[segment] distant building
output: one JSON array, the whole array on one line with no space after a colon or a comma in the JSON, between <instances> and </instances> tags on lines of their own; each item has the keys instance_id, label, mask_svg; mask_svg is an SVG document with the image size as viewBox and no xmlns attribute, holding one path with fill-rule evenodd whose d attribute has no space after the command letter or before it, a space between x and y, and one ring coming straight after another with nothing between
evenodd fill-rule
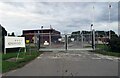
<instances>
[{"instance_id":1,"label":"distant building","mask_svg":"<svg viewBox=\"0 0 120 78\"><path fill-rule=\"evenodd\" d=\"M2 27L0 23L0 52L4 52L4 46L5 48L4 41L5 36L7 36L7 32L3 26Z\"/></svg>"},{"instance_id":2,"label":"distant building","mask_svg":"<svg viewBox=\"0 0 120 78\"><path fill-rule=\"evenodd\" d=\"M30 43L37 43L38 39L39 35L40 37L40 43L44 44L45 41L49 42L50 44L53 43L57 43L59 38L61 37L60 34L60 32L52 28L48 29L44 29L34 30L23 30L23 36L25 36L25 39L30 41Z\"/></svg>"}]
</instances>

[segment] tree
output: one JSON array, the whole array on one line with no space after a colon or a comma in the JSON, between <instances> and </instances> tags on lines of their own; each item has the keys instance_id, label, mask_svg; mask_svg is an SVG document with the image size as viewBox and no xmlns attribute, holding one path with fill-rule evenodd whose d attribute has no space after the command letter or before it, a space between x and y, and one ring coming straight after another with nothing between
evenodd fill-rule
<instances>
[{"instance_id":1,"label":"tree","mask_svg":"<svg viewBox=\"0 0 120 78\"><path fill-rule=\"evenodd\" d=\"M15 36L14 31L13 33L12 31L11 36Z\"/></svg>"},{"instance_id":2,"label":"tree","mask_svg":"<svg viewBox=\"0 0 120 78\"><path fill-rule=\"evenodd\" d=\"M14 32L12 32L11 35L10 34L9 32L8 35L9 36L14 36L15 36Z\"/></svg>"}]
</instances>

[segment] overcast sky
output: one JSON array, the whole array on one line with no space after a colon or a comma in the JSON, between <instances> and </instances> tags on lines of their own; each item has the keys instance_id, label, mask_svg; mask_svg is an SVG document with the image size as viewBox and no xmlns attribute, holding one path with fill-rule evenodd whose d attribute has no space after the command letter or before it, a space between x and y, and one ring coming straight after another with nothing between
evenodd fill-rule
<instances>
[{"instance_id":1,"label":"overcast sky","mask_svg":"<svg viewBox=\"0 0 120 78\"><path fill-rule=\"evenodd\" d=\"M15 32L15 34L20 35L22 34L22 30L29 29L40 29L43 24L43 28L50 28L50 24L54 29L58 30L63 33L70 33L74 31L85 30L90 30L90 26L92 22L93 24L93 15L94 17L94 29L97 30L112 30L118 33L118 3L116 2L111 2L112 7L111 8L111 22L109 26L109 20L108 22L109 15L108 2L0 2L0 24L4 27L5 27L8 32L8 33ZM95 8L93 9L93 4Z\"/></svg>"}]
</instances>

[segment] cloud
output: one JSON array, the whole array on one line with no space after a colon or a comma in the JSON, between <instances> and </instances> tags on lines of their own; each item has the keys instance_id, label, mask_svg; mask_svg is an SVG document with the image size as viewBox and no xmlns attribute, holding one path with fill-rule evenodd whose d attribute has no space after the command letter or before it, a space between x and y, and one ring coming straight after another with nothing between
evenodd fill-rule
<instances>
[{"instance_id":1,"label":"cloud","mask_svg":"<svg viewBox=\"0 0 120 78\"><path fill-rule=\"evenodd\" d=\"M63 33L65 32L70 33L73 31L86 30L90 30L90 26L92 22L93 24L93 15L94 13L95 22L95 26L94 28L98 30L108 30L108 28L100 25L106 24L107 26L108 22L108 3L104 2L66 2L1 2L0 5L0 15L2 15L0 21L2 22L0 22L8 31L9 32L13 32L13 31L17 34L22 34L21 30L22 31L24 29L40 29L40 28L43 24L44 28L49 28L50 25L52 25L52 27L62 32ZM118 8L117 3L118 2L112 2L111 17L111 25L115 25L112 27L110 28L117 32L117 24L118 10L115 8ZM93 12L93 5L95 6L95 10Z\"/></svg>"}]
</instances>

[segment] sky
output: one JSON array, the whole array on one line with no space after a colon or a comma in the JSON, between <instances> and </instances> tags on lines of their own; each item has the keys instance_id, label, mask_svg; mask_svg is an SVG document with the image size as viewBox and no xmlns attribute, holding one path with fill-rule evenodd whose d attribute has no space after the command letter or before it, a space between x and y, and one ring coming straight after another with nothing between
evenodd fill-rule
<instances>
[{"instance_id":1,"label":"sky","mask_svg":"<svg viewBox=\"0 0 120 78\"><path fill-rule=\"evenodd\" d=\"M1 1L0 4L0 24L9 32L7 33L15 32L16 35L22 35L22 30L24 30L31 29L29 30L36 29L41 29L41 26L43 26L43 28L50 28L50 25L55 29L61 32L62 33L70 33L74 31L77 31L86 30L90 31L90 27L92 23L94 24L93 27L95 30L103 30L107 31L112 30L116 32L118 35L118 2L110 2L111 6L112 6L110 10L110 23L109 20L109 7L108 9L109 2L33 2L35 1L27 2L14 2L6 1L8 2ZM94 5L94 10L93 8Z\"/></svg>"}]
</instances>

